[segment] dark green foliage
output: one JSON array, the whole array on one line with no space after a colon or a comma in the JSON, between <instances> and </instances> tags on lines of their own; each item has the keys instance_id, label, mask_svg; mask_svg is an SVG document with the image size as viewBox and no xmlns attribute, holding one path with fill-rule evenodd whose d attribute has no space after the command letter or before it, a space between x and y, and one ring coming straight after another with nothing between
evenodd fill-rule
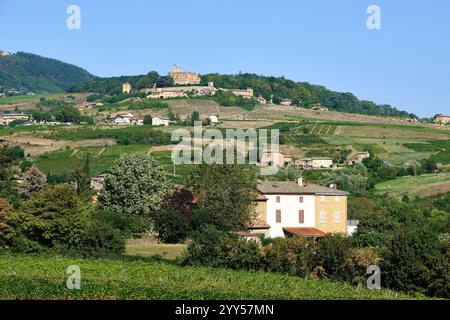
<instances>
[{"instance_id":1,"label":"dark green foliage","mask_svg":"<svg viewBox=\"0 0 450 320\"><path fill-rule=\"evenodd\" d=\"M400 111L388 105L378 105L372 102L360 100L350 93L341 93L329 90L324 87L303 82L295 82L282 77L267 77L254 74L220 75L221 74L208 74L201 77L203 86L213 80L215 87L226 88L238 88L242 89L253 88L255 97L260 95L269 100L273 94L272 101L277 104L284 98L288 98L304 107L309 107L318 103L332 110L373 115L394 116L412 118L415 116L404 111Z\"/></svg>"},{"instance_id":2,"label":"dark green foliage","mask_svg":"<svg viewBox=\"0 0 450 320\"><path fill-rule=\"evenodd\" d=\"M185 240L188 234L189 230L188 221L178 212L170 208L168 209L164 209L155 214L154 219L154 226L155 230L158 234L158 238L164 243L179 243Z\"/></svg>"},{"instance_id":3,"label":"dark green foliage","mask_svg":"<svg viewBox=\"0 0 450 320\"><path fill-rule=\"evenodd\" d=\"M400 228L395 231L392 241L389 241L386 247L382 252L382 259L380 267L383 273L383 282L387 287L407 292L420 292L424 293L429 284L430 272L426 261L438 252L438 242L437 235L425 229L407 228Z\"/></svg>"},{"instance_id":4,"label":"dark green foliage","mask_svg":"<svg viewBox=\"0 0 450 320\"><path fill-rule=\"evenodd\" d=\"M85 81L94 78L91 74L81 68L53 59L46 58L36 55L22 52L18 52L9 56L0 57L0 81L5 87L5 89L12 88L17 88L24 91L41 92L61 92L65 91L72 85L81 81Z\"/></svg>"},{"instance_id":5,"label":"dark green foliage","mask_svg":"<svg viewBox=\"0 0 450 320\"><path fill-rule=\"evenodd\" d=\"M223 267L233 269L256 270L261 269L263 257L258 244L254 241L248 241L238 236L229 234L229 235L221 237L218 249L218 255L214 261L214 266L219 267Z\"/></svg>"},{"instance_id":6,"label":"dark green foliage","mask_svg":"<svg viewBox=\"0 0 450 320\"><path fill-rule=\"evenodd\" d=\"M200 165L190 178L188 183L188 187L198 199L198 206L208 210L214 216L214 223L220 230L240 230L248 225L254 215L254 200L256 196L255 192L257 183L255 170L249 166L241 165L222 165L215 164L211 165Z\"/></svg>"},{"instance_id":7,"label":"dark green foliage","mask_svg":"<svg viewBox=\"0 0 450 320\"><path fill-rule=\"evenodd\" d=\"M240 96L235 95L233 92L229 91L218 90L214 97L215 101L222 106L239 106L245 109L250 111L254 109L254 108L258 103L258 102L255 98L249 99L244 98Z\"/></svg>"},{"instance_id":8,"label":"dark green foliage","mask_svg":"<svg viewBox=\"0 0 450 320\"><path fill-rule=\"evenodd\" d=\"M150 115L145 115L144 118L143 122L145 126L146 125L152 125L152 116Z\"/></svg>"},{"instance_id":9,"label":"dark green foliage","mask_svg":"<svg viewBox=\"0 0 450 320\"><path fill-rule=\"evenodd\" d=\"M94 221L84 234L82 239L74 252L83 256L94 257L108 257L122 254L125 250L125 240L121 235L119 230L115 229L110 225L99 221Z\"/></svg>"},{"instance_id":10,"label":"dark green foliage","mask_svg":"<svg viewBox=\"0 0 450 320\"><path fill-rule=\"evenodd\" d=\"M351 249L351 239L345 235L328 233L324 238L318 240L314 257L314 264L317 266L321 266L329 277L333 279L340 279L344 273L346 262L350 255Z\"/></svg>"},{"instance_id":11,"label":"dark green foliage","mask_svg":"<svg viewBox=\"0 0 450 320\"><path fill-rule=\"evenodd\" d=\"M133 216L125 215L121 213L114 212L108 211L99 211L95 214L95 218L107 224L120 231L122 235L125 239L139 238L143 234L148 232L152 230L152 225L151 220L147 217Z\"/></svg>"},{"instance_id":12,"label":"dark green foliage","mask_svg":"<svg viewBox=\"0 0 450 320\"><path fill-rule=\"evenodd\" d=\"M192 242L188 246L184 254L182 263L185 265L194 265L213 266L215 260L219 253L219 247L221 238L225 233L219 230L213 225L203 225L197 230L193 232L192 237Z\"/></svg>"}]
</instances>

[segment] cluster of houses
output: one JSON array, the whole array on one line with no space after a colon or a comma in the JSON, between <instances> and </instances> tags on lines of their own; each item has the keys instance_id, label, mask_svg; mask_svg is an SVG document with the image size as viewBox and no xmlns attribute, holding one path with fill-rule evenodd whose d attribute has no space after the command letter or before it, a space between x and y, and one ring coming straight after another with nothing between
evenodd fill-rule
<instances>
[{"instance_id":1,"label":"cluster of houses","mask_svg":"<svg viewBox=\"0 0 450 320\"><path fill-rule=\"evenodd\" d=\"M285 155L282 151L268 151L262 153L259 165L264 166L276 166L280 168L293 165L298 169L320 169L333 168L335 165L332 158L328 157L311 157L296 159L294 162L292 158L293 157ZM363 162L363 160L370 157L370 153L367 151L363 151L361 152L357 152L354 156L347 158L347 164L350 165L359 164Z\"/></svg>"},{"instance_id":2,"label":"cluster of houses","mask_svg":"<svg viewBox=\"0 0 450 320\"><path fill-rule=\"evenodd\" d=\"M136 116L129 112L121 112L123 113L118 113L107 117L106 120L107 123L111 123L117 125L144 125L144 116ZM164 117L156 116L152 116L152 121L151 126L167 126L175 124L176 122ZM216 125L219 121L217 116L213 115L208 117L208 121L210 125Z\"/></svg>"}]
</instances>

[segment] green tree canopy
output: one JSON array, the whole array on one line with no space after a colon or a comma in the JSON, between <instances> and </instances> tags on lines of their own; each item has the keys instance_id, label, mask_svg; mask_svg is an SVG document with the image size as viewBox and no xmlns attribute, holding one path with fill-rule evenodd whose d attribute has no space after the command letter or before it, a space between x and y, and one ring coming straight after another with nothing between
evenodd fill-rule
<instances>
[{"instance_id":1,"label":"green tree canopy","mask_svg":"<svg viewBox=\"0 0 450 320\"><path fill-rule=\"evenodd\" d=\"M160 209L161 205L166 197L172 193L172 185L165 174L163 169L152 155L147 155L140 152L135 154L124 154L119 158L108 172L105 178L105 185L99 196L99 204L102 209L118 212L125 214L147 216L156 210Z\"/></svg>"}]
</instances>

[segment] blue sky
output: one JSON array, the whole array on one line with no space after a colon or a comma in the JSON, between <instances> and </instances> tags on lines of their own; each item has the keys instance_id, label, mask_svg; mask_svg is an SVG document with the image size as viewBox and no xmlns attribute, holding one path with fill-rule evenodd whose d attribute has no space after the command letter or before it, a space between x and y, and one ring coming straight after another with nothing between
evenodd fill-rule
<instances>
[{"instance_id":1,"label":"blue sky","mask_svg":"<svg viewBox=\"0 0 450 320\"><path fill-rule=\"evenodd\" d=\"M203 73L230 73L245 72L286 77L294 80L323 85L333 90L351 92L360 98L388 104L424 116L450 112L450 0L398 0L392 1L338 0L241 0L213 1L196 0L148 1L54 0L31 1L17 0L0 0L0 50L31 52L78 65L99 76L109 76L143 74L153 69L165 75L174 63L188 70ZM366 8L373 3L381 7L382 30L368 30L366 26ZM77 4L81 10L81 30L66 29L67 6Z\"/></svg>"}]
</instances>

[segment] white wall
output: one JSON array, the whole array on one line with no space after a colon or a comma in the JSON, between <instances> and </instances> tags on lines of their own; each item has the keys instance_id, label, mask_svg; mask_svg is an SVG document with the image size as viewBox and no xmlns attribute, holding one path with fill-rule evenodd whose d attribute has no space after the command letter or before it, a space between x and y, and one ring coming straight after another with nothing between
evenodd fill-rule
<instances>
[{"instance_id":1,"label":"white wall","mask_svg":"<svg viewBox=\"0 0 450 320\"><path fill-rule=\"evenodd\" d=\"M298 202L300 195L280 195L280 203L276 203L276 195L264 195L268 198L267 205L267 222L271 227L269 233L269 237L284 237L283 227L315 227L315 199L314 195L303 195L303 203ZM304 210L304 224L299 223L299 210ZM276 210L281 210L281 223L276 223Z\"/></svg>"}]
</instances>

